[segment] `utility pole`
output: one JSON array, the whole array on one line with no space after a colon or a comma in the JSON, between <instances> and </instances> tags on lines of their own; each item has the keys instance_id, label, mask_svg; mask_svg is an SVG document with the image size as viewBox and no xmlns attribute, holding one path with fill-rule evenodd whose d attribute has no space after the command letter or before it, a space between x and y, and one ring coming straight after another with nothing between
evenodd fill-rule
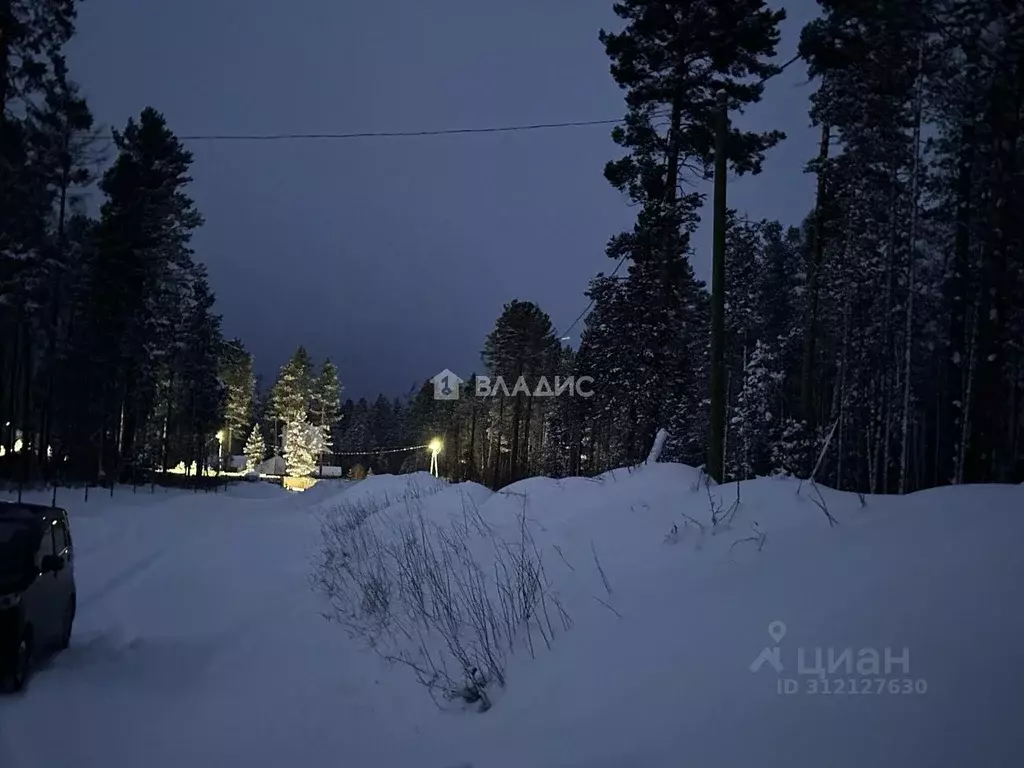
<instances>
[{"instance_id":1,"label":"utility pole","mask_svg":"<svg viewBox=\"0 0 1024 768\"><path fill-rule=\"evenodd\" d=\"M716 92L715 129L715 158L713 212L713 241L710 391L710 439L707 466L708 474L721 484L724 474L726 403L724 357L725 346L726 238L727 198L727 149L729 128L728 97L724 87ZM771 71L759 81L759 85L783 71L800 58L798 54L781 66Z\"/></svg>"},{"instance_id":2,"label":"utility pole","mask_svg":"<svg viewBox=\"0 0 1024 768\"><path fill-rule=\"evenodd\" d=\"M729 126L727 96L723 88L717 94L713 215L714 220L713 239L712 290L710 393L710 441L708 461L708 472L715 481L721 483L724 475L725 398L724 354L725 340L725 266L727 201L726 190L727 159L726 149Z\"/></svg>"}]
</instances>

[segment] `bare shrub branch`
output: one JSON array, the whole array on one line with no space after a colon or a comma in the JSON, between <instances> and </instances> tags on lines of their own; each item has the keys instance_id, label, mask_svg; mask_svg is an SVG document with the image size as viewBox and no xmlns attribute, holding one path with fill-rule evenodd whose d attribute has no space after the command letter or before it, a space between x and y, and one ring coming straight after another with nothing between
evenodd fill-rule
<instances>
[{"instance_id":1,"label":"bare shrub branch","mask_svg":"<svg viewBox=\"0 0 1024 768\"><path fill-rule=\"evenodd\" d=\"M597 596L592 596L595 600L617 616L620 620L624 617L613 607L609 604Z\"/></svg>"},{"instance_id":2,"label":"bare shrub branch","mask_svg":"<svg viewBox=\"0 0 1024 768\"><path fill-rule=\"evenodd\" d=\"M437 703L459 701L477 706L482 712L492 705L488 687L506 685L506 660L521 642L535 654L534 634L550 647L556 632L556 617L565 631L573 624L560 601L553 595L527 514L525 494L523 504L517 516L515 538L505 538L483 518L473 501L463 496L462 507L442 523L424 515L421 499L443 486L413 487L401 498L383 506L370 499L343 503L321 517L321 549L312 578L312 587L328 596L332 609L331 618L386 661L408 668Z\"/></svg>"},{"instance_id":3,"label":"bare shrub branch","mask_svg":"<svg viewBox=\"0 0 1024 768\"><path fill-rule=\"evenodd\" d=\"M694 518L684 513L681 513L683 518L684 518L684 522L691 524L698 528L701 533L705 533L705 526L700 522Z\"/></svg>"},{"instance_id":4,"label":"bare shrub branch","mask_svg":"<svg viewBox=\"0 0 1024 768\"><path fill-rule=\"evenodd\" d=\"M702 483L706 483L707 476L705 470L705 466L701 465L698 469L698 475L691 487L691 492L695 493L699 490Z\"/></svg>"},{"instance_id":5,"label":"bare shrub branch","mask_svg":"<svg viewBox=\"0 0 1024 768\"><path fill-rule=\"evenodd\" d=\"M612 591L608 578L599 560L593 540L591 540L591 548L595 562L605 588L608 594L611 595Z\"/></svg>"},{"instance_id":6,"label":"bare shrub branch","mask_svg":"<svg viewBox=\"0 0 1024 768\"><path fill-rule=\"evenodd\" d=\"M812 498L812 500L826 516L831 527L838 525L838 521L831 515L828 509L824 498L818 486L812 479L810 483L816 494L817 498Z\"/></svg>"},{"instance_id":7,"label":"bare shrub branch","mask_svg":"<svg viewBox=\"0 0 1024 768\"><path fill-rule=\"evenodd\" d=\"M766 533L760 529L756 521L752 522L753 535L738 539L731 544L729 550L730 560L732 554L732 550L738 545L745 542L757 543L757 552L762 552L766 539Z\"/></svg>"},{"instance_id":8,"label":"bare shrub branch","mask_svg":"<svg viewBox=\"0 0 1024 768\"><path fill-rule=\"evenodd\" d=\"M575 569L568 561L565 557L561 547L556 544L552 546L556 552L560 557L566 566L570 568L570 570L575 571Z\"/></svg>"},{"instance_id":9,"label":"bare shrub branch","mask_svg":"<svg viewBox=\"0 0 1024 768\"><path fill-rule=\"evenodd\" d=\"M723 504L720 501L717 506L712 500L712 522L713 534L718 532L718 530L728 529L740 506L740 482L736 480L736 498L728 510L722 511ZM710 497L710 488L709 490L709 499Z\"/></svg>"}]
</instances>

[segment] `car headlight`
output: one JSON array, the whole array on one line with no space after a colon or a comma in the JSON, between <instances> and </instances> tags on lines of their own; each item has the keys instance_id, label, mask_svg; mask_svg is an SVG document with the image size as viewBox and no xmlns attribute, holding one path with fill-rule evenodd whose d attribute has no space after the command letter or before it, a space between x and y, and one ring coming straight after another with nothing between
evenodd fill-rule
<instances>
[{"instance_id":1,"label":"car headlight","mask_svg":"<svg viewBox=\"0 0 1024 768\"><path fill-rule=\"evenodd\" d=\"M0 595L0 610L8 609L16 607L20 603L22 596L19 592L14 594Z\"/></svg>"}]
</instances>

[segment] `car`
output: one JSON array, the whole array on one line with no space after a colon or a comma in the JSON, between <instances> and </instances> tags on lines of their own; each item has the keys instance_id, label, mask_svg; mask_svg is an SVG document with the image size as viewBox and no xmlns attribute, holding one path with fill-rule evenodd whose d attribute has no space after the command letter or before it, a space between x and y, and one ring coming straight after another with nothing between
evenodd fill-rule
<instances>
[{"instance_id":1,"label":"car","mask_svg":"<svg viewBox=\"0 0 1024 768\"><path fill-rule=\"evenodd\" d=\"M74 575L74 549L66 510L56 507L0 501L0 684L10 692L22 691L28 680L33 662L45 650L64 650L69 646L76 612L76 591Z\"/></svg>"}]
</instances>

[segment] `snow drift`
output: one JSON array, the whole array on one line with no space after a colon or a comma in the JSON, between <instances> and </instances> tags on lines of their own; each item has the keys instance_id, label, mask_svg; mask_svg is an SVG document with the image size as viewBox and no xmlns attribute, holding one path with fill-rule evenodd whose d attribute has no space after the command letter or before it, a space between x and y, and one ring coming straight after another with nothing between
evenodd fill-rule
<instances>
[{"instance_id":1,"label":"snow drift","mask_svg":"<svg viewBox=\"0 0 1024 768\"><path fill-rule=\"evenodd\" d=\"M72 647L40 672L25 696L0 700L0 764L6 768L218 764L274 767L296 763L449 768L665 766L1017 766L1024 758L1019 718L1024 679L1018 651L1024 628L1018 593L1024 578L1024 486L953 487L898 497L856 497L782 478L718 487L687 466L652 464L591 479L527 479L495 493L474 484L447 485L427 475L375 476L357 483L325 482L299 496L265 484L237 484L225 495L166 492L67 501L78 546L80 612ZM310 587L310 574L324 567L324 523L345 523L358 510L361 533L332 543L359 543L391 571L376 572L372 556L350 567L359 576L357 595L378 576L395 624L377 604L347 603L355 640L338 626L338 605ZM61 740L48 736L54 717L63 724ZM452 609L448 626L431 621L445 614L445 594Z\"/></svg>"},{"instance_id":2,"label":"snow drift","mask_svg":"<svg viewBox=\"0 0 1024 768\"><path fill-rule=\"evenodd\" d=\"M500 701L486 716L460 722L460 743L478 745L464 757L475 766L557 765L563 766L674 765L681 761L704 765L811 765L1017 763L1022 744L1010 721L1024 681L1012 637L1024 638L1024 622L1013 598L1024 568L1019 550L1024 526L1024 491L997 486L947 488L901 497L857 497L785 478L763 479L718 487L695 469L671 464L654 464L588 479L528 479L493 494L472 484L443 487L411 503L390 485L391 502L366 519L375 541L428 527L435 544L449 534L464 557L446 561L454 573L476 573L469 594L506 592L501 554L520 541L542 583L507 646L499 681L479 679ZM463 668L491 669L470 609L446 614L477 640L460 668L462 694L476 682ZM957 723L956 738L936 738ZM755 662L765 652L775 665Z\"/></svg>"}]
</instances>

